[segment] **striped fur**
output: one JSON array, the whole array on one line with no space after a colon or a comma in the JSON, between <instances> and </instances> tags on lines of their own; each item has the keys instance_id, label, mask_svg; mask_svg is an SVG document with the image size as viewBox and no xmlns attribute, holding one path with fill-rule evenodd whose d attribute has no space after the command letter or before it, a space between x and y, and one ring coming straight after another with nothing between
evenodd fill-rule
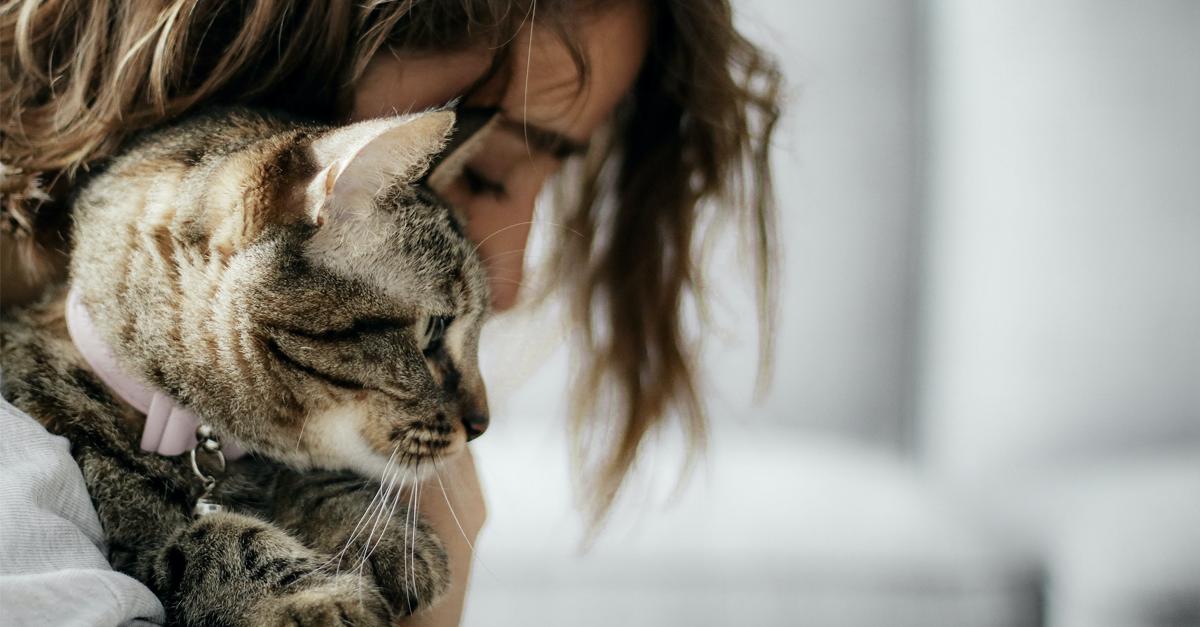
<instances>
[{"instance_id":1,"label":"striped fur","mask_svg":"<svg viewBox=\"0 0 1200 627\"><path fill-rule=\"evenodd\" d=\"M438 112L373 121L340 128L304 124L246 110L223 110L144 136L86 185L76 200L72 282L121 363L196 411L205 421L255 454L231 465L218 495L228 511L193 521L189 513L200 487L183 461L144 453L137 448L142 417L112 395L88 368L65 333L63 287L41 303L0 321L3 396L69 440L102 520L113 565L147 583L164 600L172 625L336 624L377 625L435 601L450 579L441 542L397 499L377 500L380 484L403 476L410 486L425 470L465 447L464 419L486 417L486 399L475 356L489 298L483 268L450 211L413 185L451 132L452 114ZM365 510L378 514L385 505L395 518L384 534L353 534ZM426 320L450 320L443 337L422 347L421 336Z\"/></svg>"}]
</instances>

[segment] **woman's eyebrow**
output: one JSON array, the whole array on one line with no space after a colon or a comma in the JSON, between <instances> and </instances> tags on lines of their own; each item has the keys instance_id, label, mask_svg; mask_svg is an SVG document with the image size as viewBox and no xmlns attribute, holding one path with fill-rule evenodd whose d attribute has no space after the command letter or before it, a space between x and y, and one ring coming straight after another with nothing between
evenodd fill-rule
<instances>
[{"instance_id":1,"label":"woman's eyebrow","mask_svg":"<svg viewBox=\"0 0 1200 627\"><path fill-rule=\"evenodd\" d=\"M569 157L585 153L588 148L588 142L576 140L567 136L560 132L542 127L522 120L514 120L502 114L497 121L500 128L526 141L531 149L548 154L557 159L562 160Z\"/></svg>"}]
</instances>

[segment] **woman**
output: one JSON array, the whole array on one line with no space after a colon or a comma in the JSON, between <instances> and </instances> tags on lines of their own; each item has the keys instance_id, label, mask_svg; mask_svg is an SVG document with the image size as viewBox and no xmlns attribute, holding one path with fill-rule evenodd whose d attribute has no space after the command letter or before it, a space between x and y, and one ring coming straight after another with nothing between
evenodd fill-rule
<instances>
[{"instance_id":1,"label":"woman","mask_svg":"<svg viewBox=\"0 0 1200 627\"><path fill-rule=\"evenodd\" d=\"M590 481L589 497L596 520L608 509L645 436L675 414L697 448L704 440L705 424L679 316L682 305L701 296L696 248L704 227L727 216L737 218L757 256L761 338L769 338L768 293L772 229L766 149L775 118L779 78L772 64L735 31L726 0L501 2L488 0L328 2L134 2L18 0L0 12L0 145L5 306L25 301L63 274L67 192L134 133L208 105L235 103L269 107L327 121L345 121L437 106L459 97L464 106L499 108L500 122L458 181L438 191L467 214L469 231L487 264L496 310L512 307L522 280L524 249L538 192L566 164L555 220L565 226L553 265L554 283L569 291L582 342L576 434ZM483 524L485 506L469 453L457 461L453 515L436 489L419 506L449 545L455 581L449 600L408 624L458 624L470 562L468 545ZM620 395L623 410L615 417L590 416L596 394L610 389Z\"/></svg>"}]
</instances>

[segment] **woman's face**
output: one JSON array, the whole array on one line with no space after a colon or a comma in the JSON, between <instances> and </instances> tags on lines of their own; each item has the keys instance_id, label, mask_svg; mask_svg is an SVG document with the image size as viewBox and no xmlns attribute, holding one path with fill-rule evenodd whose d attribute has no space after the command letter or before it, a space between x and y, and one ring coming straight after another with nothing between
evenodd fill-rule
<instances>
[{"instance_id":1,"label":"woman's face","mask_svg":"<svg viewBox=\"0 0 1200 627\"><path fill-rule=\"evenodd\" d=\"M498 108L500 118L496 130L483 139L484 144L467 163L462 176L439 194L466 212L468 235L479 244L479 252L488 270L494 308L503 311L514 304L522 277L524 254L536 197L549 177L559 169L564 159L583 150L593 133L611 116L619 101L631 88L646 51L648 19L642 2L624 2L597 14L583 17L576 33L590 70L589 82L578 91L578 73L567 48L547 29L537 28L534 16L509 46L511 72L503 72L476 86L492 64L493 51L485 48L433 55L406 55L383 50L370 61L355 91L351 118L356 120L436 107L472 89L464 106Z\"/></svg>"}]
</instances>

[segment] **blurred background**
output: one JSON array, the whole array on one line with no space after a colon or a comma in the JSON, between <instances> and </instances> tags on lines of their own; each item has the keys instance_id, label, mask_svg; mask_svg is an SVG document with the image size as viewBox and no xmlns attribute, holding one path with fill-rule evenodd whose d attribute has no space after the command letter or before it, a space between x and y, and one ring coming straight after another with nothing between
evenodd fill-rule
<instances>
[{"instance_id":1,"label":"blurred background","mask_svg":"<svg viewBox=\"0 0 1200 627\"><path fill-rule=\"evenodd\" d=\"M789 80L789 104L774 150L784 255L774 385L758 405L752 402L756 357L752 294L723 241L710 275L718 289L717 330L706 335L703 362L714 434L706 463L675 491L682 448L668 437L653 445L608 528L587 551L571 488L565 436L568 359L563 321L552 307L506 316L486 332L483 356L493 411L492 429L474 446L491 511L481 538L465 623L471 626L525 625L1134 626L1200 625L1200 2L1193 0L928 0L743 0L735 5L747 33L778 56Z\"/></svg>"}]
</instances>

